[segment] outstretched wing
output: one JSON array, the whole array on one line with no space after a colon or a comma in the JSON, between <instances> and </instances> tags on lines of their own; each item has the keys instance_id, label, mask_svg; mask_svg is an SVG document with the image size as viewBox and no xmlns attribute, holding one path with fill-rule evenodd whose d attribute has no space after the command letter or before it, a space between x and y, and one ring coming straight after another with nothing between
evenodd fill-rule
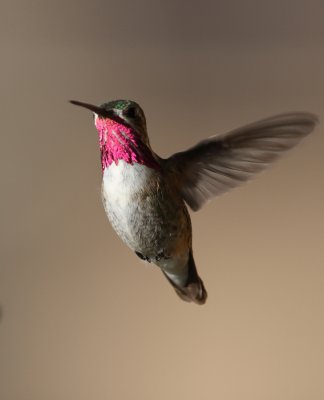
<instances>
[{"instance_id":1,"label":"outstretched wing","mask_svg":"<svg viewBox=\"0 0 324 400\"><path fill-rule=\"evenodd\" d=\"M223 135L213 136L201 142L186 151L177 153L166 160L166 170L170 173L175 174L178 186L183 197L187 204L195 211L199 210L208 200L233 188L252 178L257 173L263 170L283 153L297 144L300 140L311 132L318 121L314 114L300 112L275 116L232 131Z\"/></svg>"}]
</instances>

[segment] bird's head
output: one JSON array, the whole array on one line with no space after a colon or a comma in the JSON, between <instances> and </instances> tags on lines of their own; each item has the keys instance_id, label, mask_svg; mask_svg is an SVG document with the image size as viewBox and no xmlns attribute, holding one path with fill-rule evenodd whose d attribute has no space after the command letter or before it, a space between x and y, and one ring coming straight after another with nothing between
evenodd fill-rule
<instances>
[{"instance_id":1,"label":"bird's head","mask_svg":"<svg viewBox=\"0 0 324 400\"><path fill-rule=\"evenodd\" d=\"M78 101L70 100L72 104L86 108L90 110L94 113L94 119L96 127L98 131L104 126L115 126L124 127L131 130L144 144L149 145L149 142L147 132L145 115L141 107L136 102L129 100L115 100L108 102L106 102L98 106Z\"/></svg>"},{"instance_id":2,"label":"bird's head","mask_svg":"<svg viewBox=\"0 0 324 400\"><path fill-rule=\"evenodd\" d=\"M141 163L155 168L159 167L155 157L151 150L147 133L146 122L144 112L136 102L128 100L116 100L104 103L99 106L72 100L72 104L83 107L90 110L94 113L94 120L99 136L99 140L101 153L102 167L103 170L113 162L117 164L119 160L123 160L128 163Z\"/></svg>"}]
</instances>

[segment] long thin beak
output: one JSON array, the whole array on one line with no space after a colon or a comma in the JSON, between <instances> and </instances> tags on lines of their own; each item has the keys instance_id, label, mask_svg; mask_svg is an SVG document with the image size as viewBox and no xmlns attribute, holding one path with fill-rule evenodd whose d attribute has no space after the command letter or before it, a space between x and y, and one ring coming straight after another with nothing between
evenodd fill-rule
<instances>
[{"instance_id":1,"label":"long thin beak","mask_svg":"<svg viewBox=\"0 0 324 400\"><path fill-rule=\"evenodd\" d=\"M112 119L116 119L116 117L113 111L114 110L106 110L98 106L87 103L82 102L74 100L70 100L69 102L74 105L80 106L84 108L88 109L97 114L104 117Z\"/></svg>"}]
</instances>

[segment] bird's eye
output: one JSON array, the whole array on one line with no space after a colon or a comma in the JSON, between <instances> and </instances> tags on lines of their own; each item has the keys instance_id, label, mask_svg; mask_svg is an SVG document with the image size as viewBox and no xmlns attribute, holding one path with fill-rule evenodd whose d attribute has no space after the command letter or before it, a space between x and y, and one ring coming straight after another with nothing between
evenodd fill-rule
<instances>
[{"instance_id":1,"label":"bird's eye","mask_svg":"<svg viewBox=\"0 0 324 400\"><path fill-rule=\"evenodd\" d=\"M137 116L136 108L134 107L129 107L128 109L124 111L125 116L129 118L136 118Z\"/></svg>"}]
</instances>

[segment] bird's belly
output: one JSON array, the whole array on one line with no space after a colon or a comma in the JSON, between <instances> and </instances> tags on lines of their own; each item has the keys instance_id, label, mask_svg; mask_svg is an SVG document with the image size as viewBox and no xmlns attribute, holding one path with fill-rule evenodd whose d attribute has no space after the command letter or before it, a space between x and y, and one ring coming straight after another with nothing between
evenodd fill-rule
<instances>
[{"instance_id":1,"label":"bird's belly","mask_svg":"<svg viewBox=\"0 0 324 400\"><path fill-rule=\"evenodd\" d=\"M159 181L159 172L140 164L131 165L119 160L118 165L113 163L104 171L102 191L103 203L110 222L118 235L132 250L139 252L152 260L160 255L165 256L187 253L191 243L191 231L190 220L182 200L175 195L174 199L163 186L163 182Z\"/></svg>"}]
</instances>

